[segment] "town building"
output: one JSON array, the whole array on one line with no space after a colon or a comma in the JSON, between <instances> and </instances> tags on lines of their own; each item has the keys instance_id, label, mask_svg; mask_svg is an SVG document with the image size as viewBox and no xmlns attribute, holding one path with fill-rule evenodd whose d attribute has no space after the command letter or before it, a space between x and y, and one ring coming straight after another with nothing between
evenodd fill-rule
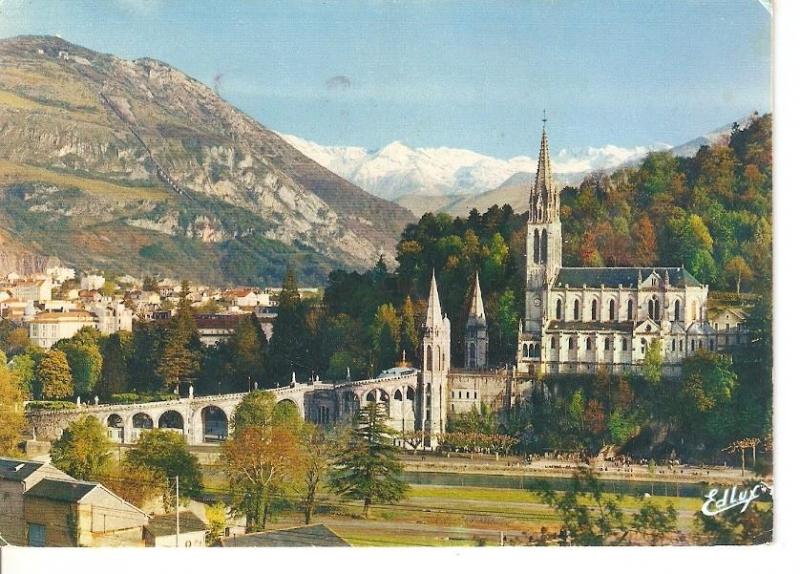
<instances>
[{"instance_id":1,"label":"town building","mask_svg":"<svg viewBox=\"0 0 800 574\"><path fill-rule=\"evenodd\" d=\"M69 479L69 476L48 463L1 457L0 462L0 500L2 511L0 511L0 531L8 543L17 546L27 545L27 534L25 514L25 501L24 497L27 491L46 478L61 479Z\"/></svg>"},{"instance_id":2,"label":"town building","mask_svg":"<svg viewBox=\"0 0 800 574\"><path fill-rule=\"evenodd\" d=\"M146 513L117 496L100 483L80 481L69 478L44 478L24 493L24 517L27 533L27 546L66 547L139 546L143 546L143 528L150 520Z\"/></svg>"},{"instance_id":3,"label":"town building","mask_svg":"<svg viewBox=\"0 0 800 574\"><path fill-rule=\"evenodd\" d=\"M177 516L175 512L152 517L144 528L144 542L147 547L169 547L198 548L206 546L205 537L209 529L205 522L198 517L195 513L189 510L181 510Z\"/></svg>"},{"instance_id":4,"label":"town building","mask_svg":"<svg viewBox=\"0 0 800 574\"><path fill-rule=\"evenodd\" d=\"M68 312L45 312L37 314L33 319L28 322L30 341L35 345L47 349L60 340L70 338L78 332L81 328L88 327L96 328L97 320L94 315L86 311L70 311Z\"/></svg>"}]
</instances>

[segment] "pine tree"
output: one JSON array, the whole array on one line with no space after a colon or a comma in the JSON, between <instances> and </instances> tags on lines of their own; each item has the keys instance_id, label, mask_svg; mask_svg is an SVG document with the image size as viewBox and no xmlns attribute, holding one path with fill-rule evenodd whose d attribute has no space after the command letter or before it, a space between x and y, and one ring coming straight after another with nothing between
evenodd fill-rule
<instances>
[{"instance_id":1,"label":"pine tree","mask_svg":"<svg viewBox=\"0 0 800 574\"><path fill-rule=\"evenodd\" d=\"M401 352L404 351L410 361L419 347L419 330L416 321L413 302L408 295L403 304L401 311L401 325L400 344Z\"/></svg>"},{"instance_id":2,"label":"pine tree","mask_svg":"<svg viewBox=\"0 0 800 574\"><path fill-rule=\"evenodd\" d=\"M183 285L177 311L170 321L166 331L161 358L158 368L158 372L167 387L178 385L183 380L193 378L200 366L200 359L199 338L196 324L187 295L189 286Z\"/></svg>"},{"instance_id":3,"label":"pine tree","mask_svg":"<svg viewBox=\"0 0 800 574\"><path fill-rule=\"evenodd\" d=\"M402 464L398 459L399 449L392 442L393 431L386 425L386 415L382 407L371 402L360 410L355 419L350 438L345 448L337 457L334 465L336 470L331 479L331 486L334 491L348 499L364 500L363 515L368 518L371 505L375 503L393 503L405 498L409 486L399 476L403 469Z\"/></svg>"},{"instance_id":4,"label":"pine tree","mask_svg":"<svg viewBox=\"0 0 800 574\"><path fill-rule=\"evenodd\" d=\"M308 364L308 359L310 337L305 310L298 289L294 271L290 265L287 270L279 300L278 312L274 323L272 336L269 347L268 362L269 373L273 383L286 384L293 371L305 371Z\"/></svg>"}]
</instances>

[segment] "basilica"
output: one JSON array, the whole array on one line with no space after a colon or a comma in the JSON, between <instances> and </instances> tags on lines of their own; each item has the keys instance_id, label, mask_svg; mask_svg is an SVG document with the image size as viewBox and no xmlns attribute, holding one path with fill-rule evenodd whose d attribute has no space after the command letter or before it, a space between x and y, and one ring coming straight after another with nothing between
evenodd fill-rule
<instances>
[{"instance_id":1,"label":"basilica","mask_svg":"<svg viewBox=\"0 0 800 574\"><path fill-rule=\"evenodd\" d=\"M665 375L679 374L682 359L702 349L715 350L717 335L708 320L708 286L702 284L683 267L563 267L559 192L554 185L546 129L543 128L536 176L531 188L527 229L525 314L519 327L516 368L519 375L593 372L601 366L611 373L634 369L642 364L648 349L659 340Z\"/></svg>"}]
</instances>

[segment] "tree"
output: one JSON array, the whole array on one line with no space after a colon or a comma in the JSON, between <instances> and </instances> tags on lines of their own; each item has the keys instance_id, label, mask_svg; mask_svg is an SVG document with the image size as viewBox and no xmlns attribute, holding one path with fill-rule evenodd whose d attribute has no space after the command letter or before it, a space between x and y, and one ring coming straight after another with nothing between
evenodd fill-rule
<instances>
[{"instance_id":1,"label":"tree","mask_svg":"<svg viewBox=\"0 0 800 574\"><path fill-rule=\"evenodd\" d=\"M226 525L227 515L226 507L223 502L217 502L212 505L207 506L205 511L206 521L209 526L209 529L206 535L206 542L207 546L214 546L218 545L220 540L224 534Z\"/></svg>"},{"instance_id":2,"label":"tree","mask_svg":"<svg viewBox=\"0 0 800 574\"><path fill-rule=\"evenodd\" d=\"M72 376L76 394L85 394L94 392L101 375L103 359L99 346L95 339L87 337L81 338L80 331L71 339L60 341L53 347L64 352L68 362Z\"/></svg>"},{"instance_id":3,"label":"tree","mask_svg":"<svg viewBox=\"0 0 800 574\"><path fill-rule=\"evenodd\" d=\"M34 388L36 381L36 360L34 357L41 353L26 351L26 352L15 356L10 367L10 371L20 389L26 398L30 398L34 396Z\"/></svg>"},{"instance_id":4,"label":"tree","mask_svg":"<svg viewBox=\"0 0 800 574\"><path fill-rule=\"evenodd\" d=\"M376 358L376 364L378 371L393 367L396 360L400 335L401 322L397 314L393 305L389 303L380 306L376 312L371 328L373 353Z\"/></svg>"},{"instance_id":5,"label":"tree","mask_svg":"<svg viewBox=\"0 0 800 574\"><path fill-rule=\"evenodd\" d=\"M171 319L164 335L163 345L160 360L158 367L158 372L167 387L174 387L184 380L193 379L200 365L200 344L196 325L187 295L189 289L182 289L177 312Z\"/></svg>"},{"instance_id":6,"label":"tree","mask_svg":"<svg viewBox=\"0 0 800 574\"><path fill-rule=\"evenodd\" d=\"M655 339L646 349L642 370L644 378L649 384L656 384L661 380L663 360L662 353L662 343L660 339Z\"/></svg>"},{"instance_id":7,"label":"tree","mask_svg":"<svg viewBox=\"0 0 800 574\"><path fill-rule=\"evenodd\" d=\"M621 507L622 495L612 495L604 492L601 482L590 468L582 468L575 471L569 486L564 492L555 492L546 481L539 481L536 488L542 491L542 498L559 516L565 529L571 537L571 542L580 546L617 545L627 543L630 532L638 533L654 544L658 543L669 533L676 530L677 513L671 503L662 509L651 501L645 502L628 523Z\"/></svg>"},{"instance_id":8,"label":"tree","mask_svg":"<svg viewBox=\"0 0 800 574\"><path fill-rule=\"evenodd\" d=\"M101 377L98 390L100 395L107 397L113 394L124 392L128 389L129 385L128 371L133 351L133 338L130 332L120 331L109 336L104 345L102 352L103 357Z\"/></svg>"},{"instance_id":9,"label":"tree","mask_svg":"<svg viewBox=\"0 0 800 574\"><path fill-rule=\"evenodd\" d=\"M18 448L25 423L23 404L23 393L15 378L8 369L4 360L0 364L0 455L6 456L19 454Z\"/></svg>"},{"instance_id":10,"label":"tree","mask_svg":"<svg viewBox=\"0 0 800 574\"><path fill-rule=\"evenodd\" d=\"M265 426L246 426L235 430L231 438L224 443L222 449L222 462L229 484L231 499L231 506L235 513L245 516L248 531L259 531L264 529L270 511L270 504L275 494L290 484L296 475L299 464L300 456L297 437L293 429L284 424Z\"/></svg>"},{"instance_id":11,"label":"tree","mask_svg":"<svg viewBox=\"0 0 800 574\"><path fill-rule=\"evenodd\" d=\"M169 430L159 429L152 429L142 434L126 456L126 462L134 466L148 468L156 472L165 483L179 476L180 493L182 497L189 498L200 494L202 486L202 475L197 457L189 451L183 436ZM174 489L168 488L165 494L164 506L168 508L175 508Z\"/></svg>"},{"instance_id":12,"label":"tree","mask_svg":"<svg viewBox=\"0 0 800 574\"><path fill-rule=\"evenodd\" d=\"M725 266L725 275L730 283L735 284L737 296L740 295L742 282L746 283L752 280L753 276L753 272L743 257L737 255L730 259Z\"/></svg>"},{"instance_id":13,"label":"tree","mask_svg":"<svg viewBox=\"0 0 800 574\"><path fill-rule=\"evenodd\" d=\"M77 420L70 423L60 438L53 442L51 452L51 458L53 465L74 478L81 480L96 481L110 471L112 463L111 443L107 436L105 427L96 417L85 415Z\"/></svg>"},{"instance_id":14,"label":"tree","mask_svg":"<svg viewBox=\"0 0 800 574\"><path fill-rule=\"evenodd\" d=\"M269 346L268 361L269 373L273 383L285 382L290 378L293 371L307 371L310 337L306 316L306 310L301 300L294 271L291 266L287 268L282 290L278 298L278 309Z\"/></svg>"},{"instance_id":15,"label":"tree","mask_svg":"<svg viewBox=\"0 0 800 574\"><path fill-rule=\"evenodd\" d=\"M222 459L232 499L231 506L236 514L245 515L248 531L263 530L270 511L270 503L279 491L287 487L296 479L300 471L302 460L299 438L302 422L296 410L284 410L276 401L274 393L267 391L257 391L248 394L237 407L233 416L234 430L231 437L223 444Z\"/></svg>"},{"instance_id":16,"label":"tree","mask_svg":"<svg viewBox=\"0 0 800 574\"><path fill-rule=\"evenodd\" d=\"M248 381L266 383L266 367L265 363L267 351L267 341L254 314L250 315L237 323L233 333L226 345L230 363L229 375L233 378L236 388L243 390L248 388Z\"/></svg>"},{"instance_id":17,"label":"tree","mask_svg":"<svg viewBox=\"0 0 800 574\"><path fill-rule=\"evenodd\" d=\"M300 457L301 478L299 482L305 521L306 524L310 524L315 511L319 492L325 483L333 462L333 456L338 446L336 437L328 436L320 426L308 424L303 426L300 436L300 444L301 448Z\"/></svg>"},{"instance_id":18,"label":"tree","mask_svg":"<svg viewBox=\"0 0 800 574\"><path fill-rule=\"evenodd\" d=\"M14 355L23 351L30 345L30 342L27 329L22 327L18 327L10 330L3 338L3 350L9 355Z\"/></svg>"},{"instance_id":19,"label":"tree","mask_svg":"<svg viewBox=\"0 0 800 574\"><path fill-rule=\"evenodd\" d=\"M409 487L399 476L402 471L402 465L398 459L398 450L392 441L393 432L386 424L386 413L376 403L371 402L360 410L354 420L352 431L345 447L335 459L335 470L331 479L331 486L338 494L350 499L364 500L363 512L365 517L369 516L370 506L375 503L392 503L404 498Z\"/></svg>"},{"instance_id":20,"label":"tree","mask_svg":"<svg viewBox=\"0 0 800 574\"><path fill-rule=\"evenodd\" d=\"M122 460L99 478L100 482L107 486L116 494L128 502L139 508L144 508L155 500L172 501L173 493L167 479L160 470L156 470L150 467L133 464L127 460Z\"/></svg>"},{"instance_id":21,"label":"tree","mask_svg":"<svg viewBox=\"0 0 800 574\"><path fill-rule=\"evenodd\" d=\"M72 397L74 393L74 389L71 371L65 352L55 349L47 352L38 363L36 374L44 399L63 399Z\"/></svg>"},{"instance_id":22,"label":"tree","mask_svg":"<svg viewBox=\"0 0 800 574\"><path fill-rule=\"evenodd\" d=\"M416 353L420 343L419 336L419 330L417 326L414 307L410 296L406 296L401 311L400 345L401 351L407 353L409 360Z\"/></svg>"}]
</instances>

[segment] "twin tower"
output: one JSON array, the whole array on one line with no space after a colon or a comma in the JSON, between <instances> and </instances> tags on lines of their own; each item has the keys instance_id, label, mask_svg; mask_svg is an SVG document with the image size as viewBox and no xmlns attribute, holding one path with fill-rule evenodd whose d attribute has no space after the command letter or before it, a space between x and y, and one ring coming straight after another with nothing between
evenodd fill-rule
<instances>
[{"instance_id":1,"label":"twin tower","mask_svg":"<svg viewBox=\"0 0 800 574\"><path fill-rule=\"evenodd\" d=\"M436 279L435 272L432 277L422 341L422 368L419 378L418 396L421 396L420 413L421 429L426 437L426 446L434 447L437 436L445 431L447 416L448 377L450 366L451 325L448 316L442 312ZM488 342L487 324L478 276L476 272L471 298L470 310L466 325L465 350L465 367L471 370L485 368L487 364Z\"/></svg>"}]
</instances>

